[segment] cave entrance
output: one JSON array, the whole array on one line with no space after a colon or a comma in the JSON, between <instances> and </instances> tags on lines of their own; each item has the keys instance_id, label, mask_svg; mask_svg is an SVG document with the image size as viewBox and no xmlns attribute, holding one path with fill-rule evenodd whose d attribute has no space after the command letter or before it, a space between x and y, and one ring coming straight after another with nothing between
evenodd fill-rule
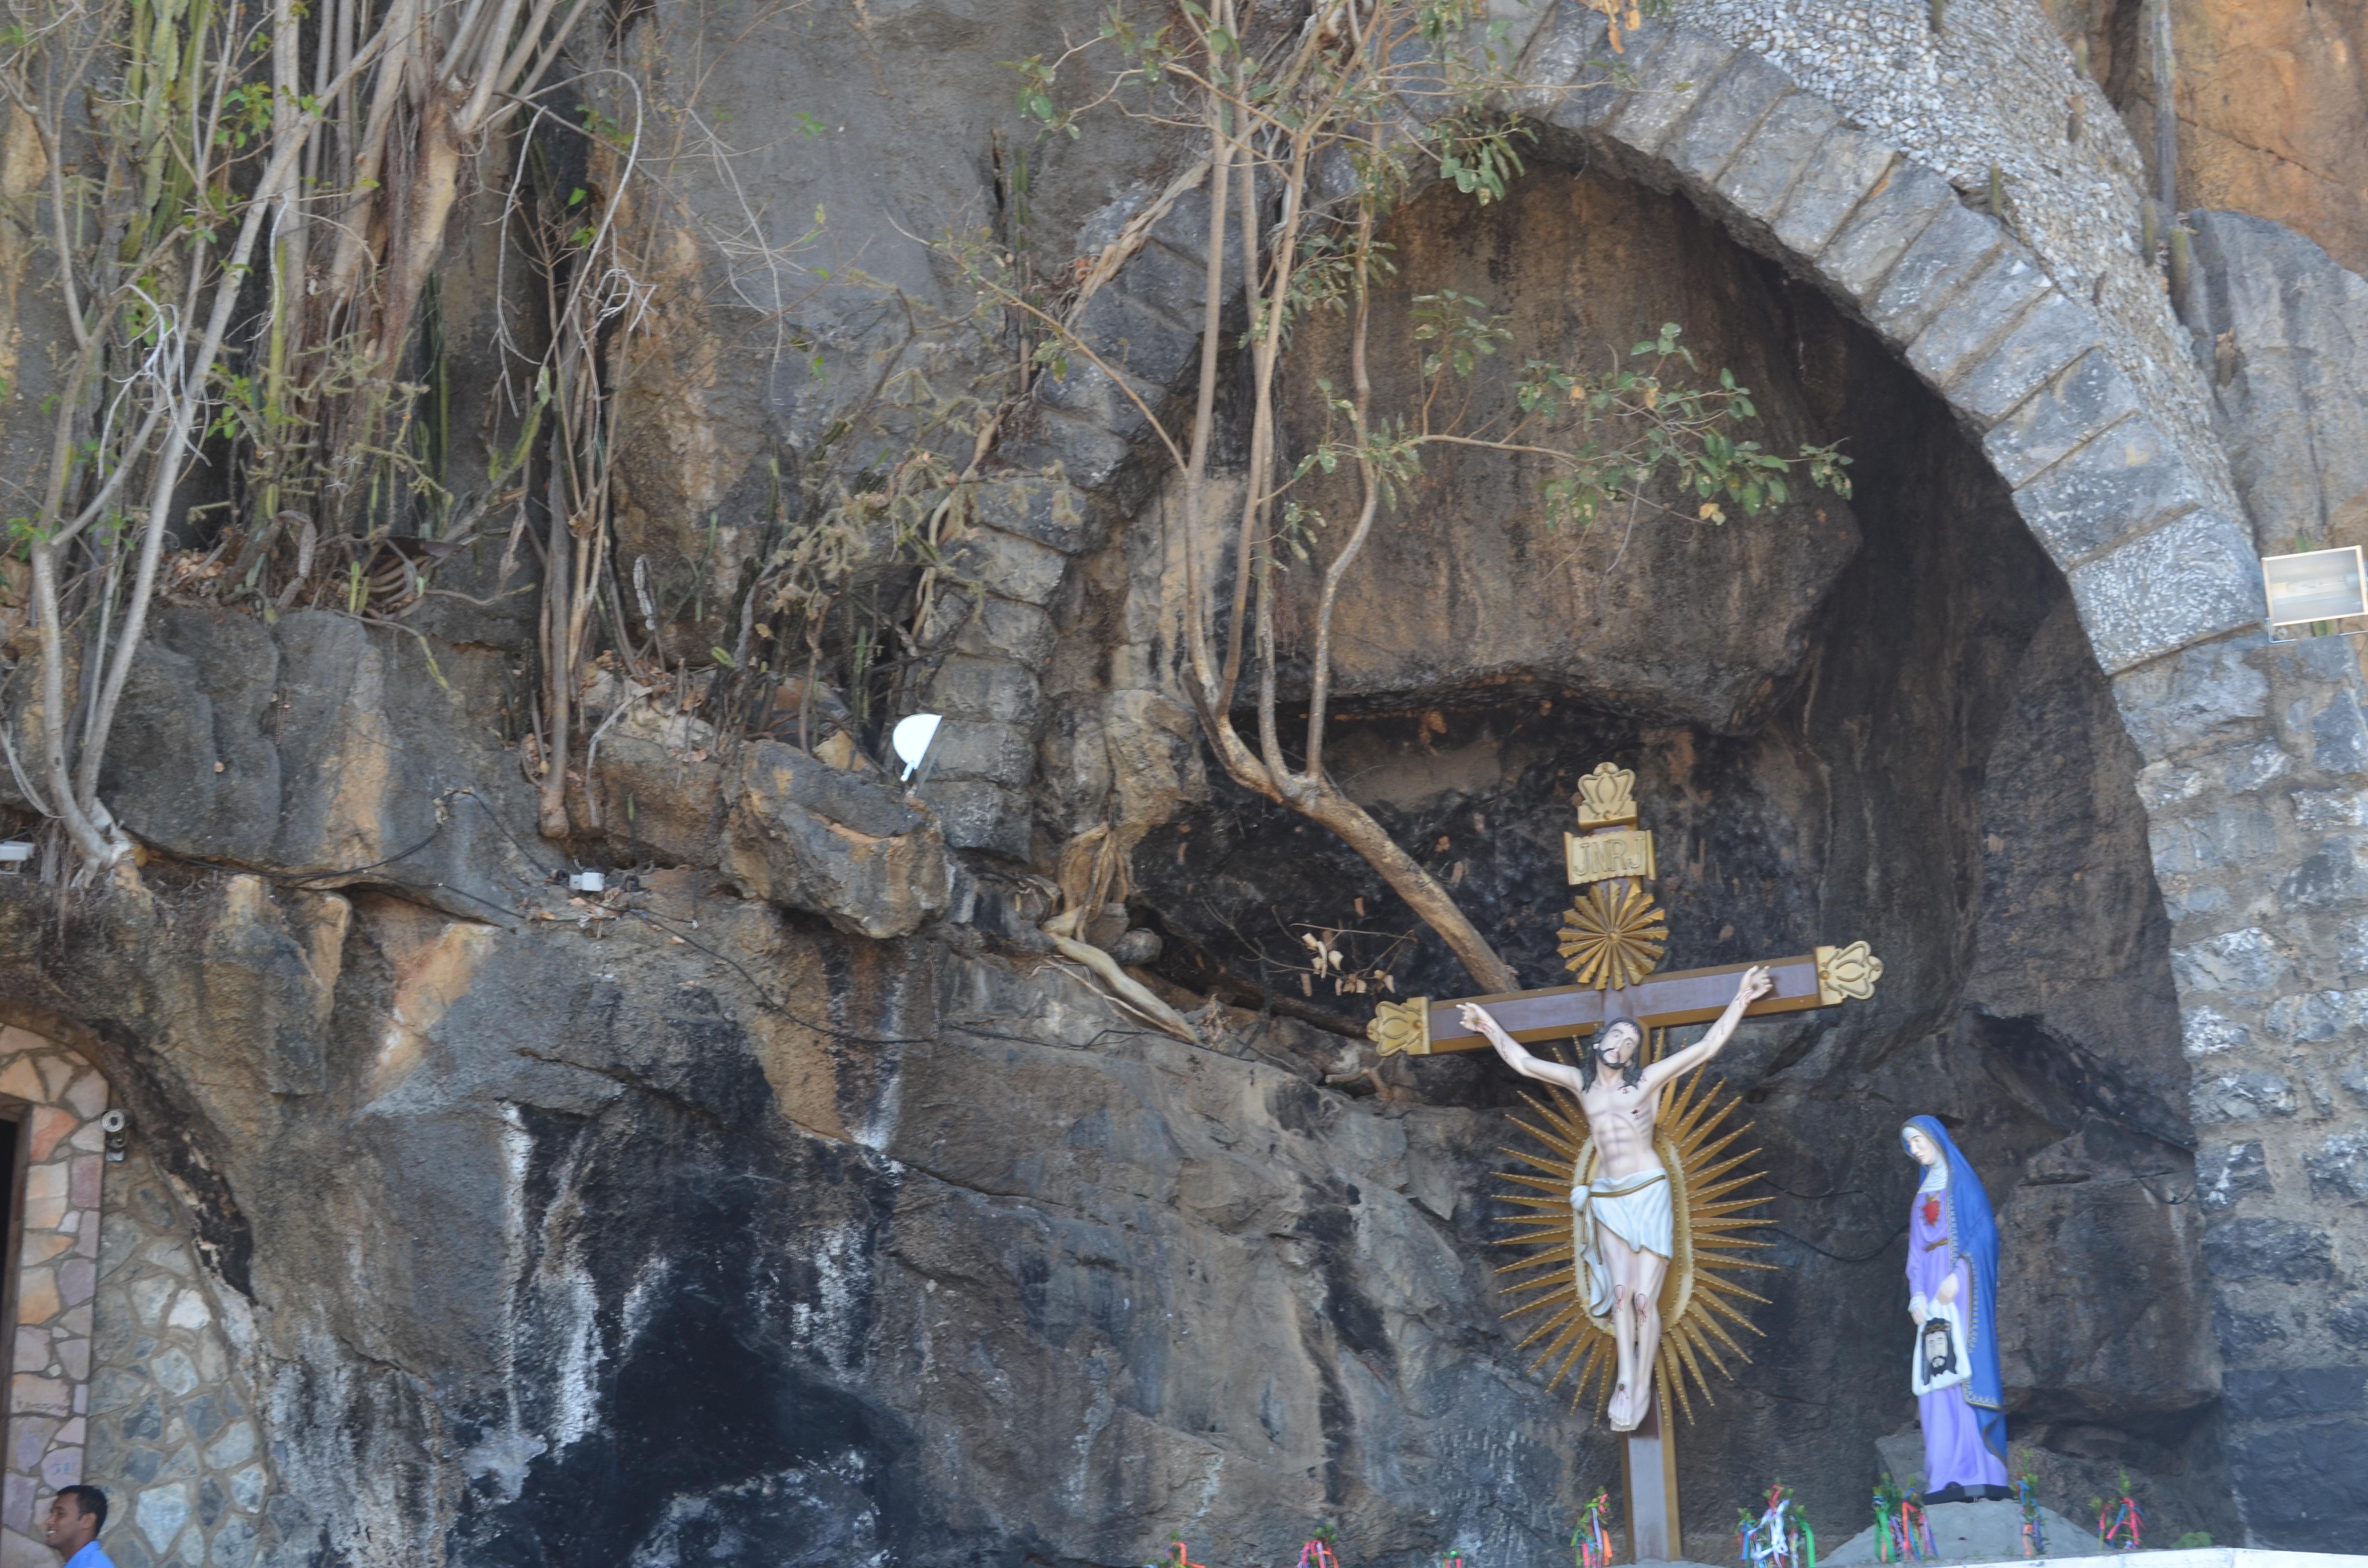
<instances>
[{"instance_id":1,"label":"cave entrance","mask_svg":"<svg viewBox=\"0 0 2368 1568\"><path fill-rule=\"evenodd\" d=\"M19 1270L22 1248L23 1193L28 1142L24 1135L24 1123L32 1108L28 1103L12 1097L0 1097L0 1182L5 1182L5 1191L0 1196L0 1213L5 1213L5 1253L0 1253L0 1387L9 1386L14 1370L13 1346L17 1312Z\"/></svg>"},{"instance_id":2,"label":"cave entrance","mask_svg":"<svg viewBox=\"0 0 2368 1568\"><path fill-rule=\"evenodd\" d=\"M1753 391L1769 449L1840 440L1855 460L1850 501L1808 491L1757 518L1666 514L1572 535L1547 527L1520 460L1469 449L1435 460L1349 581L1339 610L1333 773L1447 883L1530 986L1559 978L1564 848L1576 780L1604 759L1633 768L1655 809L1668 970L1705 968L1800 949L1821 933L1867 938L1887 967L1872 1004L1746 1026L1719 1068L1755 1108L1784 1273L1736 1392L1702 1410L1679 1443L1688 1514L1702 1523L1773 1474L1796 1479L1813 1517L1856 1517L1878 1471L1877 1443L1908 1430L1903 1224L1915 1178L1896 1137L1908 1114L1940 1114L1986 1177L2006 1237L2003 1351L2016 1442L2054 1506L2107 1490L2119 1465L2148 1477L2169 1530L2237 1528L2214 1420L2219 1384L2193 1220L2186 1061L2132 746L2065 582L1949 410L1868 332L1679 199L1598 173L1539 168L1489 209L1435 189L1390 222L1397 277L1374 306L1377 405L1403 401L1419 378L1415 299L1452 290L1504 312L1538 357L1599 365L1677 322L1708 377L1725 367ZM1150 833L1136 858L1142 918L1176 933L1170 951L1354 1029L1379 996L1470 994L1470 981L1363 863L1296 817L1216 780L1208 804ZM1518 1090L1494 1059L1466 1056L1392 1064L1426 1104L1508 1107ZM1304 415L1285 460L1313 448L1324 401L1312 381L1281 400ZM1326 932L1343 960L1312 974L1302 937ZM1611 1475L1609 1443L1579 1460L1582 1492ZM1300 499L1329 517L1354 514L1314 485Z\"/></svg>"}]
</instances>

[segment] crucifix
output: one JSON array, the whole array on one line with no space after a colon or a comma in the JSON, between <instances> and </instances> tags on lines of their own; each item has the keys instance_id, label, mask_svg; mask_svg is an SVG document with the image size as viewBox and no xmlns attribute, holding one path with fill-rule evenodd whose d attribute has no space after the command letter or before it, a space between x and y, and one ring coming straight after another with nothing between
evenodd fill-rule
<instances>
[{"instance_id":1,"label":"crucifix","mask_svg":"<svg viewBox=\"0 0 2368 1568\"><path fill-rule=\"evenodd\" d=\"M1383 1003L1367 1033L1383 1053L1419 1055L1494 1046L1525 1075L1564 1087L1586 1113L1584 1122L1534 1100L1553 1131L1527 1129L1569 1157L1561 1163L1521 1156L1548 1175L1509 1178L1536 1189L1563 1188L1567 1199L1513 1196L1511 1202L1544 1211L1511 1222L1543 1228L1529 1239L1551 1246L1537 1263L1568 1258L1570 1283L1551 1275L1515 1290L1553 1290L1542 1301L1562 1308L1532 1339L1559 1330L1540 1364L1570 1346L1564 1369L1585 1358L1577 1386L1583 1388L1606 1339L1618 1345L1611 1424L1625 1435L1622 1468L1633 1555L1637 1562L1671 1559L1681 1550L1674 1446L1656 1381L1675 1381L1678 1358L1694 1370L1696 1347L1716 1361L1708 1333L1739 1350L1712 1318L1712 1311L1750 1325L1709 1290L1759 1300L1714 1278L1714 1270L1756 1267L1711 1249L1745 1245L1721 1234L1755 1221L1732 1216L1750 1200L1710 1203L1751 1177L1707 1185L1738 1162L1688 1172L1688 1154L1708 1148L1710 1102L1689 1085L1663 1107L1664 1083L1687 1058L1714 1053L1741 1017L1812 1009L1870 997L1884 968L1863 941L1788 958L1654 975L1667 944L1667 919L1642 885L1656 874L1652 834L1637 827L1634 772L1606 762L1580 780L1576 798L1579 832L1565 835L1566 880L1581 891L1565 917L1560 947L1577 984L1479 997ZM1645 1031L1717 1019L1710 1035L1667 1063L1641 1066ZM1521 1049L1524 1042L1575 1038L1600 1029L1581 1069L1546 1063ZM1677 1357L1651 1354L1665 1314ZM1631 1289L1655 1307L1650 1314L1625 1301ZM1646 1346L1641 1370L1633 1350Z\"/></svg>"}]
</instances>

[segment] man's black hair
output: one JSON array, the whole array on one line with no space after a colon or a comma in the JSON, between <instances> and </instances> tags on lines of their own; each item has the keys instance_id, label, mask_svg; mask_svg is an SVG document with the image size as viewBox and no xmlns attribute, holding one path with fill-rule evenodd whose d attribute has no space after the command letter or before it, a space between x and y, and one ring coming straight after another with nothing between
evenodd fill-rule
<instances>
[{"instance_id":1,"label":"man's black hair","mask_svg":"<svg viewBox=\"0 0 2368 1568\"><path fill-rule=\"evenodd\" d=\"M1627 1026L1635 1034L1635 1043L1621 1070L1623 1086L1634 1088L1641 1077L1645 1040L1642 1027L1623 1017L1606 1025L1582 1051L1579 1068L1583 1088L1592 1088L1596 1079L1600 1052L1613 1028Z\"/></svg>"},{"instance_id":2,"label":"man's black hair","mask_svg":"<svg viewBox=\"0 0 2368 1568\"><path fill-rule=\"evenodd\" d=\"M108 1509L108 1501L104 1492L96 1486L85 1483L75 1483L61 1488L58 1496L74 1498L77 1513L95 1517L94 1533L104 1528Z\"/></svg>"}]
</instances>

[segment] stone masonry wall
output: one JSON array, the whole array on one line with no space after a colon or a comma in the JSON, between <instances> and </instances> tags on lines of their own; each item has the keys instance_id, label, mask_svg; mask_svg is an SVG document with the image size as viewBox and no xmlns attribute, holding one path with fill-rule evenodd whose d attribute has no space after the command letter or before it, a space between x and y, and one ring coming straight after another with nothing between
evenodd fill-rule
<instances>
[{"instance_id":1,"label":"stone masonry wall","mask_svg":"<svg viewBox=\"0 0 2368 1568\"><path fill-rule=\"evenodd\" d=\"M197 1265L180 1207L140 1144L136 1128L125 1161L108 1166L97 1298L96 1363L90 1403L88 1479L109 1494L113 1514L105 1544L119 1568L241 1568L279 1560L281 1541L302 1539L291 1500L277 1494L259 1421L233 1356L233 1339L212 1278Z\"/></svg>"},{"instance_id":2,"label":"stone masonry wall","mask_svg":"<svg viewBox=\"0 0 2368 1568\"><path fill-rule=\"evenodd\" d=\"M93 1352L93 1291L98 1260L104 1134L99 1123L110 1099L106 1081L80 1054L20 1028L0 1028L0 1094L27 1107L19 1135L27 1140L22 1233L11 1358L5 1474L0 1474L0 1568L50 1568L55 1558L38 1535L38 1513L57 1488L85 1480L86 1417Z\"/></svg>"}]
</instances>

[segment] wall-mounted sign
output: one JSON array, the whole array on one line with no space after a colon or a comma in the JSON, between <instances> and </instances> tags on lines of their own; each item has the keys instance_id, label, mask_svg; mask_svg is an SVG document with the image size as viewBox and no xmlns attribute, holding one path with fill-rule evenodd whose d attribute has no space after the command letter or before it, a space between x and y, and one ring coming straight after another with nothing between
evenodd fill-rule
<instances>
[{"instance_id":1,"label":"wall-mounted sign","mask_svg":"<svg viewBox=\"0 0 2368 1568\"><path fill-rule=\"evenodd\" d=\"M2368 616L2368 574L2363 574L2362 551L2357 546L2267 557L2261 560L2271 627L2276 629Z\"/></svg>"}]
</instances>

